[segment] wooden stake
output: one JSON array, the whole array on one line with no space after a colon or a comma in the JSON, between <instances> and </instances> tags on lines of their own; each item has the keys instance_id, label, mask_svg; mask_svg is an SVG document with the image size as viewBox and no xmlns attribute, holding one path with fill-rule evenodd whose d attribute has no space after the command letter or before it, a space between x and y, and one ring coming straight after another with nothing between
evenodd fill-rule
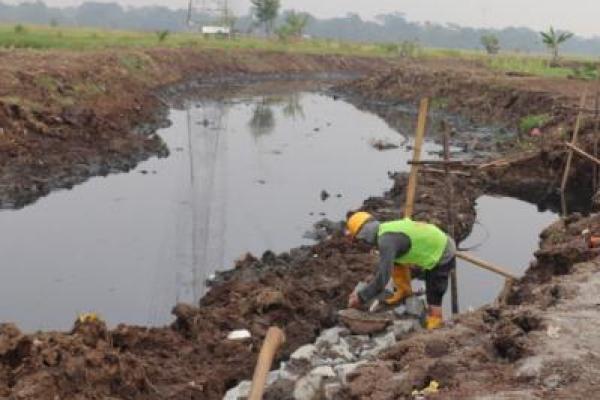
<instances>
[{"instance_id":1,"label":"wooden stake","mask_svg":"<svg viewBox=\"0 0 600 400\"><path fill-rule=\"evenodd\" d=\"M285 337L284 333L280 328L274 327L270 327L268 330L258 357L257 363L255 369L250 392L247 400L262 400L263 395L268 374L271 368L273 360L278 350L285 343Z\"/></svg>"},{"instance_id":2,"label":"wooden stake","mask_svg":"<svg viewBox=\"0 0 600 400\"><path fill-rule=\"evenodd\" d=\"M427 118L429 102L429 98L423 98L420 103L419 113L413 155L413 162L420 162L422 145L424 140L426 129ZM414 210L414 204L419 165L413 164L411 168L406 196L406 202L404 210L404 218L412 218Z\"/></svg>"},{"instance_id":3,"label":"wooden stake","mask_svg":"<svg viewBox=\"0 0 600 400\"><path fill-rule=\"evenodd\" d=\"M495 273L503 276L509 279L516 280L519 278L517 276L509 272L505 269L501 267L477 258L469 253L463 252L457 252L457 257L469 262L479 267Z\"/></svg>"},{"instance_id":4,"label":"wooden stake","mask_svg":"<svg viewBox=\"0 0 600 400\"><path fill-rule=\"evenodd\" d=\"M589 154L578 147L570 143L566 142L565 145L574 152L580 155L597 164L600 165L600 159L597 158Z\"/></svg>"},{"instance_id":5,"label":"wooden stake","mask_svg":"<svg viewBox=\"0 0 600 400\"><path fill-rule=\"evenodd\" d=\"M594 157L598 157L599 138L598 136L599 132L600 116L599 114L600 110L600 75L597 81L597 86L595 100L594 126L594 138L593 153ZM598 191L598 165L593 165L593 181L592 188L594 194Z\"/></svg>"},{"instance_id":6,"label":"wooden stake","mask_svg":"<svg viewBox=\"0 0 600 400\"><path fill-rule=\"evenodd\" d=\"M454 197L453 177L450 171L449 166L447 163L444 167L446 175L447 195L447 229L448 233L453 240L455 240L454 211L453 207ZM451 272L450 278L451 294L451 301L452 313L455 315L459 313L458 294L457 272L455 267ZM448 130L446 129L443 136L444 158L447 162L450 158L450 137Z\"/></svg>"},{"instance_id":7,"label":"wooden stake","mask_svg":"<svg viewBox=\"0 0 600 400\"><path fill-rule=\"evenodd\" d=\"M567 185L571 167L573 156L573 151L571 150L568 154L567 161L562 180L561 185L561 192L564 193ZM582 111L579 111L578 116L577 116L571 143L574 147L576 145L582 118ZM584 108L587 97L587 90L585 90L582 95L580 102L580 108Z\"/></svg>"}]
</instances>

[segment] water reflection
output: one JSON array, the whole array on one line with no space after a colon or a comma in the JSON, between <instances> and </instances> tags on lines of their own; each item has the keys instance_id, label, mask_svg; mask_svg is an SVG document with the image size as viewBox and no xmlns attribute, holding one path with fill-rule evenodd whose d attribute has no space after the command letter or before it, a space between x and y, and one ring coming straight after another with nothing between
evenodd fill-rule
<instances>
[{"instance_id":1,"label":"water reflection","mask_svg":"<svg viewBox=\"0 0 600 400\"><path fill-rule=\"evenodd\" d=\"M286 96L282 103L283 103L282 114L288 118L295 119L299 118L301 119L305 119L304 111L301 100L303 99L301 93L295 93L288 96Z\"/></svg>"},{"instance_id":2,"label":"water reflection","mask_svg":"<svg viewBox=\"0 0 600 400\"><path fill-rule=\"evenodd\" d=\"M264 101L263 101L255 105L252 115L252 117L249 122L248 125L251 132L255 137L266 135L272 132L275 127L275 120L273 111L271 107Z\"/></svg>"}]
</instances>

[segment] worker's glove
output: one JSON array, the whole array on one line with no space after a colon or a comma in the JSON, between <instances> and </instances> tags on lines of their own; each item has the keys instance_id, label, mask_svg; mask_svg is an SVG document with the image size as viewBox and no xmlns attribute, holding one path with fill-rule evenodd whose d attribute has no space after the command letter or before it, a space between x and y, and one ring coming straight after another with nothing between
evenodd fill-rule
<instances>
[{"instance_id":1,"label":"worker's glove","mask_svg":"<svg viewBox=\"0 0 600 400\"><path fill-rule=\"evenodd\" d=\"M357 292L355 291L350 294L348 301L348 308L353 308L357 309L361 308L362 304L362 302Z\"/></svg>"}]
</instances>

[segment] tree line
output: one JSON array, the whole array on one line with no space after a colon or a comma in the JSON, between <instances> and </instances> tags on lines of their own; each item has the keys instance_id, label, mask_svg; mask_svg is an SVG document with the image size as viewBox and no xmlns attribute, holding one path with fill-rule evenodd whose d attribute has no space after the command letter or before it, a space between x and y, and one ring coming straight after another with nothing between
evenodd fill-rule
<instances>
[{"instance_id":1,"label":"tree line","mask_svg":"<svg viewBox=\"0 0 600 400\"><path fill-rule=\"evenodd\" d=\"M265 34L275 34L284 38L302 35L309 35L314 37L365 42L397 43L407 47L415 45L451 49L483 49L495 51L500 49L527 53L544 51L553 39L544 37L534 30L522 27L511 27L503 29L487 29L464 27L454 24L419 23L410 21L401 13L390 13L377 16L375 20L364 20L357 14L350 13L336 18L320 19L306 13L281 9L280 0L252 0L253 9L251 14L231 18L234 29L242 33ZM174 10L159 6L124 8L116 3L86 2L77 7L49 7L40 1L11 5L0 3L0 22L64 25L156 31L183 31L187 29L187 9ZM600 38L587 38L573 36L558 42L564 53L600 56ZM210 22L209 16L199 16L200 21ZM565 32L555 31L557 40Z\"/></svg>"}]
</instances>

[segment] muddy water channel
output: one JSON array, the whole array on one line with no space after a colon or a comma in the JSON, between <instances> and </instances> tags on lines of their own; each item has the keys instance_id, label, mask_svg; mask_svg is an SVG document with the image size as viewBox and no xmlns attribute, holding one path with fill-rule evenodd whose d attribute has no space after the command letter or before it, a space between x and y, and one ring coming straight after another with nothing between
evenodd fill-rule
<instances>
[{"instance_id":1,"label":"muddy water channel","mask_svg":"<svg viewBox=\"0 0 600 400\"><path fill-rule=\"evenodd\" d=\"M406 147L390 151L376 151L369 141L380 139L401 145L406 139L375 115L360 111L348 103L315 93L298 92L279 96L253 96L217 102L196 102L170 112L171 127L158 132L171 150L170 157L148 160L129 173L95 178L69 191L58 191L21 210L0 212L2 268L0 287L1 321L15 321L24 330L70 328L77 313L91 311L99 312L109 323L162 324L171 322L170 310L177 301L195 301L203 294L205 280L215 271L231 267L236 258L248 251L259 255L266 250L283 251L310 241L302 236L321 218L343 219L347 210L358 207L366 197L389 190L387 171L403 169L411 154ZM437 145L427 144L427 150L437 149ZM321 196L322 189L330 195Z\"/></svg>"},{"instance_id":2,"label":"muddy water channel","mask_svg":"<svg viewBox=\"0 0 600 400\"><path fill-rule=\"evenodd\" d=\"M466 248L471 248L472 253L482 259L496 263L518 276L522 276L529 264L534 258L533 253L539 248L539 233L557 219L558 215L550 211L539 211L537 206L523 201L507 197L501 197L483 196L476 201L477 221L470 235L459 247ZM471 308L476 308L493 301L504 286L504 278L473 266L463 261L459 261L458 265L459 297L459 304L463 312ZM450 300L446 295L445 302L445 308L449 316Z\"/></svg>"},{"instance_id":3,"label":"muddy water channel","mask_svg":"<svg viewBox=\"0 0 600 400\"><path fill-rule=\"evenodd\" d=\"M247 95L221 100L189 101L170 112L171 126L158 132L170 149L170 157L149 159L128 173L93 178L69 191L58 191L23 209L0 211L2 270L0 285L0 320L16 322L23 330L69 329L78 312L96 311L112 325L123 322L130 324L159 325L171 322L170 310L177 301L195 302L205 293L205 282L216 271L231 268L236 259L247 252L260 255L267 250L278 252L313 242L303 236L320 219L343 220L347 210L358 208L367 197L383 193L391 187L387 172L407 170L415 112L406 110L406 127L397 118L393 129L376 115L361 111L350 104L319 93L297 91L267 96ZM539 214L534 206L514 200L485 198L479 199L479 219L492 236L475 252L483 258L524 270L537 244L537 233L554 218L552 214ZM462 309L490 302L498 293L502 280L466 265L460 272L460 297ZM395 149L380 152L371 145L375 140L400 146ZM483 240L478 225L466 245ZM439 146L429 141L424 152L439 153Z\"/></svg>"}]
</instances>

